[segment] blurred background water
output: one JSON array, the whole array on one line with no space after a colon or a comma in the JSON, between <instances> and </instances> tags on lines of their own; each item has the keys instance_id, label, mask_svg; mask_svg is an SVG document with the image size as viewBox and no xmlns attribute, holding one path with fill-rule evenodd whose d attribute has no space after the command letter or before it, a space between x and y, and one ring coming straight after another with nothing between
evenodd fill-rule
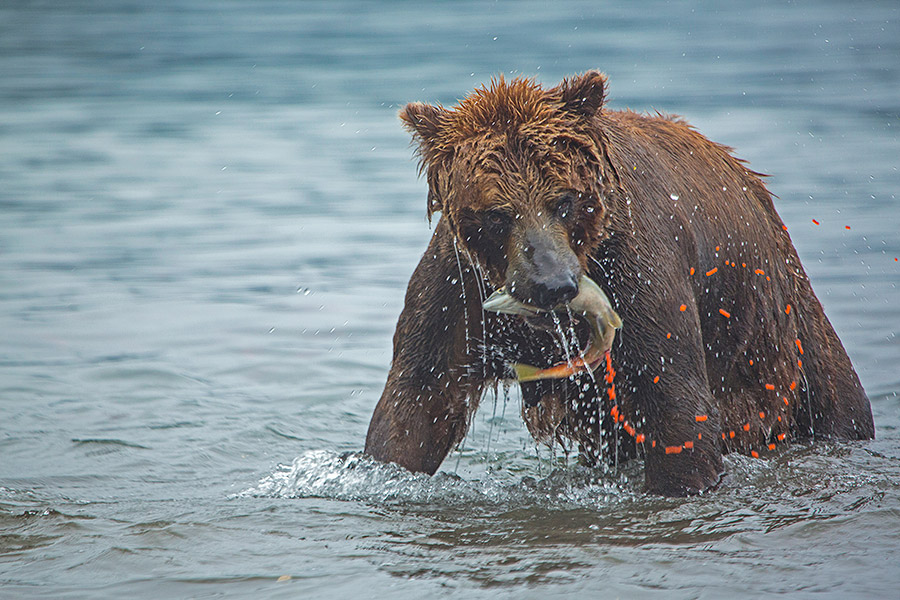
<instances>
[{"instance_id":1,"label":"blurred background water","mask_svg":"<svg viewBox=\"0 0 900 600\"><path fill-rule=\"evenodd\" d=\"M233 2L127 0L51 2L8 0L0 5L0 597L373 597L418 598L428 594L461 597L755 597L787 591L798 597L891 597L900 582L900 393L898 192L900 143L900 10L894 2L750 3L682 2ZM468 438L432 480L341 453L359 450L389 366L391 337L409 276L429 239L423 182L395 112L409 100L451 103L496 74L533 76L546 85L592 67L609 74L611 107L676 112L766 174L804 264L872 399L878 439L869 443L796 445L768 462L729 456L730 477L720 492L698 499L668 500L643 495L639 464L613 474L586 473L531 442L521 422L516 391L485 399Z\"/></svg>"}]
</instances>

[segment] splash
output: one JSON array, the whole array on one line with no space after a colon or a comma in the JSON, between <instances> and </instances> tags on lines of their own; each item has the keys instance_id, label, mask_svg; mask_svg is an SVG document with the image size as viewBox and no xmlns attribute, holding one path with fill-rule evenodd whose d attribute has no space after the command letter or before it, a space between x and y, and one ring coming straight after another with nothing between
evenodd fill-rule
<instances>
[{"instance_id":1,"label":"splash","mask_svg":"<svg viewBox=\"0 0 900 600\"><path fill-rule=\"evenodd\" d=\"M510 509L524 506L554 508L596 508L642 496L638 477L631 478L624 476L610 478L585 468L556 469L543 479L507 477L486 473L483 477L470 480L451 473L439 473L434 476L412 473L396 465L381 463L361 453L337 453L326 450L312 450L300 455L289 465L280 465L273 473L262 478L257 485L239 493L232 497L306 498L313 497L362 502L369 504L407 507L414 505L467 509L484 508Z\"/></svg>"}]
</instances>

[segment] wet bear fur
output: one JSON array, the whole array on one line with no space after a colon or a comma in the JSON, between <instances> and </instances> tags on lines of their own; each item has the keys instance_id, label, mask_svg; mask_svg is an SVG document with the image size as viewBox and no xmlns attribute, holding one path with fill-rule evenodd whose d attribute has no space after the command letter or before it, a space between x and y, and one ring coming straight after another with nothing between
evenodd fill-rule
<instances>
[{"instance_id":1,"label":"wet bear fur","mask_svg":"<svg viewBox=\"0 0 900 600\"><path fill-rule=\"evenodd\" d=\"M522 384L523 413L530 432L541 441L574 442L587 465L643 457L647 491L667 495L693 495L718 486L724 471L722 455L734 451L763 457L792 441L814 438L849 440L875 436L870 405L848 357L813 290L761 177L731 155L731 149L710 141L677 117L610 110L604 107L607 79L599 72L588 72L547 90L530 80L497 81L472 93L453 108L410 103L399 115L417 142L428 184L428 215L441 214L430 243L410 281L393 341L393 358L387 382L370 423L364 451L377 459L432 474L465 433L484 390L510 379L510 361L549 366L565 359L565 349L555 329L482 310L482 301L501 285L518 285L520 299L536 302L538 289L557 291L568 285L553 273L587 273L605 292L624 323L611 349L613 372ZM576 320L560 326L575 347L587 343L587 328Z\"/></svg>"}]
</instances>

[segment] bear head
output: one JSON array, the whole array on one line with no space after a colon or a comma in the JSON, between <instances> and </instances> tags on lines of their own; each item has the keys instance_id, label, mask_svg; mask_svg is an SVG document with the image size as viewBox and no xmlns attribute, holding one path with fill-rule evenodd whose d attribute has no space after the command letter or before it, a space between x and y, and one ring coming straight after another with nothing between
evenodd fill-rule
<instances>
[{"instance_id":1,"label":"bear head","mask_svg":"<svg viewBox=\"0 0 900 600\"><path fill-rule=\"evenodd\" d=\"M605 237L610 195L617 189L617 178L604 150L605 144L598 123L605 99L606 79L600 72L589 72L546 90L528 78L505 81L502 76L467 96L451 109L413 102L400 111L400 117L416 140L429 185L428 216L440 211L448 221L458 244L467 252L494 288L505 286L516 299L549 311L574 297L592 249Z\"/></svg>"}]
</instances>

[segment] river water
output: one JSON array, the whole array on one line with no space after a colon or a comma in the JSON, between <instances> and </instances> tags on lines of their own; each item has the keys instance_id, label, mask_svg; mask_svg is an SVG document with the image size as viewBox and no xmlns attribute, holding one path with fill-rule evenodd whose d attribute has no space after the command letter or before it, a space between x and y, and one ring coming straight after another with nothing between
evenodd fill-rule
<instances>
[{"instance_id":1,"label":"river water","mask_svg":"<svg viewBox=\"0 0 900 600\"><path fill-rule=\"evenodd\" d=\"M894 597L900 583L900 252L898 194L900 177L900 11L894 2L746 3L456 2L233 2L127 0L54 2L8 1L0 5L0 597L101 598L222 597L506 597L752 598L786 591L796 597ZM677 112L765 173L806 268L872 399L878 439L867 443L794 445L768 461L728 456L729 479L717 493L685 500L645 496L640 464L603 474L581 471L561 453L535 447L521 423L517 390L486 397L464 444L432 479L370 462L358 454L389 366L391 337L408 279L431 234L425 215L425 186L395 112L412 99L449 104L496 73L533 76L547 85L591 67L609 74L611 107Z\"/></svg>"}]
</instances>

